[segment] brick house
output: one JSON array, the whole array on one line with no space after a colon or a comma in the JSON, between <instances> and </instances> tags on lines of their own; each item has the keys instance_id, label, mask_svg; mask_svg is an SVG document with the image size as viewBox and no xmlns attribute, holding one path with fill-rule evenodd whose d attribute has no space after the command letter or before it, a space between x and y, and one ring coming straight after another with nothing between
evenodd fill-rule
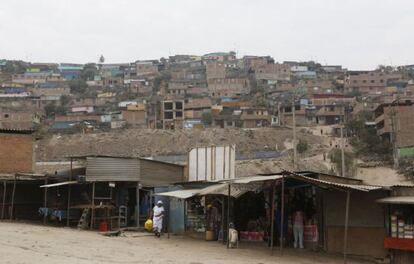
<instances>
[{"instance_id":1,"label":"brick house","mask_svg":"<svg viewBox=\"0 0 414 264\"><path fill-rule=\"evenodd\" d=\"M142 103L137 103L139 104L133 104L127 105L126 110L122 110L122 119L126 121L127 125L134 127L146 128L147 126L147 116L146 105Z\"/></svg>"},{"instance_id":2,"label":"brick house","mask_svg":"<svg viewBox=\"0 0 414 264\"><path fill-rule=\"evenodd\" d=\"M375 121L378 135L387 140L391 141L392 133L395 132L395 142L400 156L414 156L414 139L413 135L414 127L414 104L412 99L402 99L389 103L385 103L378 106L375 110Z\"/></svg>"},{"instance_id":3,"label":"brick house","mask_svg":"<svg viewBox=\"0 0 414 264\"><path fill-rule=\"evenodd\" d=\"M356 92L362 94L376 94L384 92L385 88L387 87L388 83L402 80L402 74L398 73L391 73L380 71L350 71L345 78L345 82L344 87L346 93Z\"/></svg>"},{"instance_id":4,"label":"brick house","mask_svg":"<svg viewBox=\"0 0 414 264\"><path fill-rule=\"evenodd\" d=\"M212 79L208 81L208 88L210 96L214 98L223 97L231 97L244 95L249 94L250 90L249 80L246 78L226 78L224 79Z\"/></svg>"}]
</instances>

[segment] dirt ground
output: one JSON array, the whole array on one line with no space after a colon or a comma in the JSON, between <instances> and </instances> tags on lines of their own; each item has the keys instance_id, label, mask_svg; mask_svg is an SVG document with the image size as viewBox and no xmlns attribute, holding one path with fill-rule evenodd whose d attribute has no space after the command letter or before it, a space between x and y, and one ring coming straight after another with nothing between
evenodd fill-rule
<instances>
[{"instance_id":1,"label":"dirt ground","mask_svg":"<svg viewBox=\"0 0 414 264\"><path fill-rule=\"evenodd\" d=\"M229 249L217 242L209 242L174 236L169 239L165 236L158 239L149 234L134 232L129 232L120 237L106 237L92 231L79 231L74 229L50 227L20 223L0 222L0 264L11 263L15 264L30 263L54 264L77 263L81 264L86 263L172 263L195 264L219 263L233 264L237 263L262 264L269 263L290 264L327 263L332 264L344 262L340 256L330 256L320 253L315 253L304 250L286 250L282 257L277 249L272 257L268 248L254 244L247 245L242 243L239 249ZM368 263L351 259L348 263Z\"/></svg>"}]
</instances>

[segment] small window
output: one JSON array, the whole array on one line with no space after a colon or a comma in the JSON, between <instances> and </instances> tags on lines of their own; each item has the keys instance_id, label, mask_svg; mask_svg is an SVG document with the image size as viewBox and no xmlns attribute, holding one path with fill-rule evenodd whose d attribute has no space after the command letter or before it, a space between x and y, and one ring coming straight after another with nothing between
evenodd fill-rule
<instances>
[{"instance_id":1,"label":"small window","mask_svg":"<svg viewBox=\"0 0 414 264\"><path fill-rule=\"evenodd\" d=\"M375 80L371 80L371 83L375 83Z\"/></svg>"},{"instance_id":2,"label":"small window","mask_svg":"<svg viewBox=\"0 0 414 264\"><path fill-rule=\"evenodd\" d=\"M9 118L9 114L4 114L4 118Z\"/></svg>"}]
</instances>

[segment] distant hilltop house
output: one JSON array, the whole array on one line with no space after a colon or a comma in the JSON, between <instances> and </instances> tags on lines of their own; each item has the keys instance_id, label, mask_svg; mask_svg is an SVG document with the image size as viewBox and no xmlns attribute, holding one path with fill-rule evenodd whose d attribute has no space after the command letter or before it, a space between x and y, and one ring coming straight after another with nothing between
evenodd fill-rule
<instances>
[{"instance_id":1,"label":"distant hilltop house","mask_svg":"<svg viewBox=\"0 0 414 264\"><path fill-rule=\"evenodd\" d=\"M399 157L414 157L414 138L413 134L414 128L414 98L403 98L379 105L375 110L375 122L377 130L377 134L383 138L396 146L398 153L397 153Z\"/></svg>"},{"instance_id":2,"label":"distant hilltop house","mask_svg":"<svg viewBox=\"0 0 414 264\"><path fill-rule=\"evenodd\" d=\"M381 71L375 70L377 71L351 71L347 72L345 80L344 91L347 93L353 93L351 92L367 95L372 95L384 93L388 84L396 81L400 81L404 78L401 73L392 73Z\"/></svg>"}]
</instances>

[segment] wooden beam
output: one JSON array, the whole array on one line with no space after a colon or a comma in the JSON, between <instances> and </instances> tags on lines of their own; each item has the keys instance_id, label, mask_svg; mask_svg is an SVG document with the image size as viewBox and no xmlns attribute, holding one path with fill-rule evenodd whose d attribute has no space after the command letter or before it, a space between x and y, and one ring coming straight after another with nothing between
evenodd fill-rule
<instances>
[{"instance_id":1,"label":"wooden beam","mask_svg":"<svg viewBox=\"0 0 414 264\"><path fill-rule=\"evenodd\" d=\"M4 219L5 206L6 198L7 186L7 182L5 181L3 181L3 193L2 206L1 215L1 219Z\"/></svg>"},{"instance_id":2,"label":"wooden beam","mask_svg":"<svg viewBox=\"0 0 414 264\"><path fill-rule=\"evenodd\" d=\"M71 186L69 183L68 187L68 191L67 206L67 220L66 224L68 228L70 224L70 212L71 194ZM70 161L70 172L69 181L72 181L73 175L73 160L71 156Z\"/></svg>"},{"instance_id":3,"label":"wooden beam","mask_svg":"<svg viewBox=\"0 0 414 264\"><path fill-rule=\"evenodd\" d=\"M90 228L92 231L94 224L94 218L95 202L95 182L93 182L92 185L92 191L91 208L91 217Z\"/></svg>"},{"instance_id":4,"label":"wooden beam","mask_svg":"<svg viewBox=\"0 0 414 264\"><path fill-rule=\"evenodd\" d=\"M140 184L141 183L137 182L136 191L136 227L139 227L140 226L139 222L140 218Z\"/></svg>"},{"instance_id":5,"label":"wooden beam","mask_svg":"<svg viewBox=\"0 0 414 264\"><path fill-rule=\"evenodd\" d=\"M229 181L228 188L228 197L227 214L227 248L231 247L230 246L230 242L229 238L230 232L229 234L230 224L230 210L231 194L231 185Z\"/></svg>"},{"instance_id":6,"label":"wooden beam","mask_svg":"<svg viewBox=\"0 0 414 264\"><path fill-rule=\"evenodd\" d=\"M275 220L274 216L275 212L275 185L273 182L272 186L271 201L271 225L270 238L270 242L271 252L273 255L274 241L274 224Z\"/></svg>"},{"instance_id":7,"label":"wooden beam","mask_svg":"<svg viewBox=\"0 0 414 264\"><path fill-rule=\"evenodd\" d=\"M222 199L222 212L221 223L222 237L222 241L223 245L225 242L224 235L225 229L224 231L225 225L224 219L225 211L225 196L223 196Z\"/></svg>"},{"instance_id":8,"label":"wooden beam","mask_svg":"<svg viewBox=\"0 0 414 264\"><path fill-rule=\"evenodd\" d=\"M45 225L47 221L47 216L48 212L47 207L47 194L48 188L44 188L44 197L43 206L45 209L43 220L43 224ZM48 184L48 180L46 178L44 184L46 185Z\"/></svg>"},{"instance_id":9,"label":"wooden beam","mask_svg":"<svg viewBox=\"0 0 414 264\"><path fill-rule=\"evenodd\" d=\"M16 184L16 174L14 177L13 187L12 196L11 204L10 219L11 220L13 219L14 203L15 196Z\"/></svg>"},{"instance_id":10,"label":"wooden beam","mask_svg":"<svg viewBox=\"0 0 414 264\"><path fill-rule=\"evenodd\" d=\"M282 181L281 200L281 211L280 236L280 249L281 255L283 252L283 246L284 228L284 220L285 210L284 206L285 200L284 202L285 190L285 174L282 174Z\"/></svg>"},{"instance_id":11,"label":"wooden beam","mask_svg":"<svg viewBox=\"0 0 414 264\"><path fill-rule=\"evenodd\" d=\"M346 197L346 203L345 214L345 218L344 237L344 244L343 246L344 262L342 263L346 264L347 262L347 245L348 233L349 215L350 194L350 190L347 190Z\"/></svg>"}]
</instances>

